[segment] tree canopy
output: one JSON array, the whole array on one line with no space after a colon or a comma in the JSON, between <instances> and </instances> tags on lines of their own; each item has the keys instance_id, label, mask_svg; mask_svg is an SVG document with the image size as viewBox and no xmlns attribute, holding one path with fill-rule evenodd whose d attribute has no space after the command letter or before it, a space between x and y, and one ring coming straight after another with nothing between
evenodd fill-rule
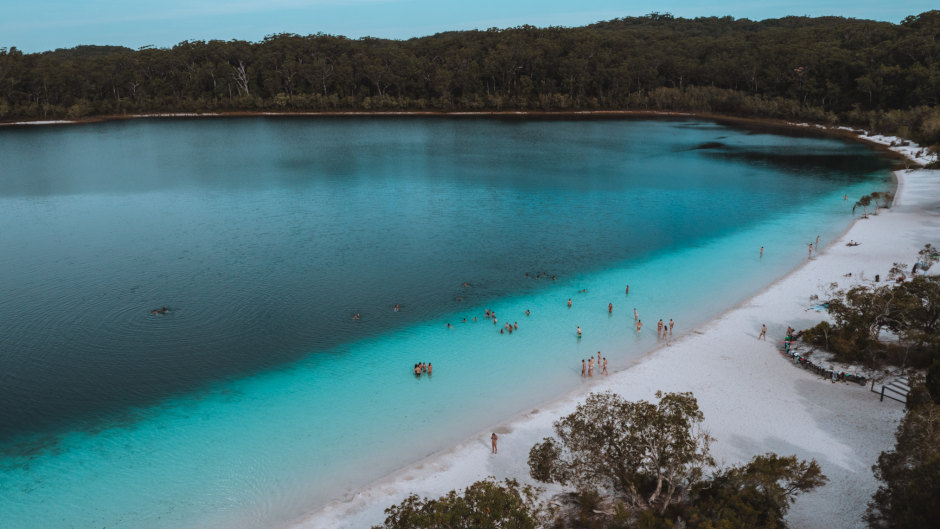
<instances>
[{"instance_id":1,"label":"tree canopy","mask_svg":"<svg viewBox=\"0 0 940 529\"><path fill-rule=\"evenodd\" d=\"M698 428L703 418L695 399L690 393L657 393L658 403L654 404L644 401L632 402L610 392L591 394L573 413L554 422L555 437L545 439L530 450L529 464L532 477L540 481L571 485L580 490L608 489L613 491L634 506L645 509L655 506L664 511L676 498L702 477L704 467L714 464L708 449L710 438Z\"/></svg>"},{"instance_id":2,"label":"tree canopy","mask_svg":"<svg viewBox=\"0 0 940 529\"><path fill-rule=\"evenodd\" d=\"M907 412L896 433L897 442L894 450L883 452L873 468L876 478L882 483L869 505L866 518L872 529L902 528L907 529L927 529L937 527L940 522L940 404L929 402Z\"/></svg>"},{"instance_id":3,"label":"tree canopy","mask_svg":"<svg viewBox=\"0 0 940 529\"><path fill-rule=\"evenodd\" d=\"M916 275L912 278L893 284L887 283L877 287L863 284L856 285L846 290L834 290L826 301L832 323L825 321L803 332L803 341L824 347L835 354L838 360L864 363L873 368L885 363L907 367L927 367L940 358L940 276ZM934 261L922 254L934 255L935 250L930 244L919 255L918 265L930 267ZM901 279L908 267L901 263L896 263L889 278ZM897 337L898 341L886 341L879 339L886 331Z\"/></svg>"},{"instance_id":4,"label":"tree canopy","mask_svg":"<svg viewBox=\"0 0 940 529\"><path fill-rule=\"evenodd\" d=\"M546 520L549 513L543 505L536 500L536 490L528 486L520 486L516 480L508 479L501 483L489 479L476 482L469 486L460 494L453 490L438 499L421 499L414 493L400 503L385 510L387 517L384 523L372 529L533 529L542 526L542 521Z\"/></svg>"},{"instance_id":5,"label":"tree canopy","mask_svg":"<svg viewBox=\"0 0 940 529\"><path fill-rule=\"evenodd\" d=\"M795 456L783 457L770 453L754 457L748 464L732 467L718 473L709 480L697 483L692 489L688 507L683 510L684 517L692 528L711 529L727 528L778 529L786 527L784 516L798 495L823 485L828 481L815 461L799 461Z\"/></svg>"},{"instance_id":6,"label":"tree canopy","mask_svg":"<svg viewBox=\"0 0 940 529\"><path fill-rule=\"evenodd\" d=\"M148 47L136 50L112 46L83 46L27 55L14 48L0 49L0 120L68 118L152 112L403 110L571 110L614 109L677 110L845 123L908 137L927 145L940 143L940 39L940 11L930 11L906 18L901 24L836 17L789 17L759 21L726 17L677 18L660 14L622 18L576 28L519 26L514 28L451 32L401 41L371 38L353 39L330 35L275 34L259 42L186 40L169 49Z\"/></svg>"}]
</instances>

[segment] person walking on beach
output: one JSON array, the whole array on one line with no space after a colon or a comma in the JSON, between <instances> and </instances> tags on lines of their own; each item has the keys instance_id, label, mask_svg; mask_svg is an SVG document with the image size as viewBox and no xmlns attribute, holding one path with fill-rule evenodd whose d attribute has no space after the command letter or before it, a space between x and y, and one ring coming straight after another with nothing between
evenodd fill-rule
<instances>
[{"instance_id":1,"label":"person walking on beach","mask_svg":"<svg viewBox=\"0 0 940 529\"><path fill-rule=\"evenodd\" d=\"M491 453L496 455L497 451L497 445L498 437L496 433L494 431L491 436Z\"/></svg>"},{"instance_id":2,"label":"person walking on beach","mask_svg":"<svg viewBox=\"0 0 940 529\"><path fill-rule=\"evenodd\" d=\"M766 333L767 329L765 324L762 324L761 329L761 331L758 338L759 340L762 339L766 342Z\"/></svg>"}]
</instances>

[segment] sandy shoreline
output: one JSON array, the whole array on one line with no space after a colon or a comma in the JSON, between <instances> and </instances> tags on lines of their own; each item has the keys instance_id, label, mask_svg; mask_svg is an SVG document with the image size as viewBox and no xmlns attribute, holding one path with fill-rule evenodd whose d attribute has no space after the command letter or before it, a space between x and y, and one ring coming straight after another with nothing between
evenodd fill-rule
<instances>
[{"instance_id":1,"label":"sandy shoreline","mask_svg":"<svg viewBox=\"0 0 940 529\"><path fill-rule=\"evenodd\" d=\"M551 432L551 422L568 412L591 391L611 390L631 400L652 400L656 391L693 391L705 416L705 426L716 439L712 452L720 463L735 464L767 451L817 460L830 481L826 486L797 500L787 518L793 528L866 527L861 517L877 484L870 470L880 452L893 446L896 425L903 413L903 404L893 401L880 402L868 387L850 383L834 384L796 366L776 349L788 325L800 330L818 323L825 315L809 310L809 297L834 282L844 287L859 282L870 282L877 273L884 277L894 261L910 262L927 241L936 244L940 230L940 170L897 170L898 187L894 207L853 223L847 231L810 260L738 306L639 359L632 367L602 379L597 377L577 391L492 429L501 433L499 455L489 454L489 431L481 432L461 444L371 485L347 501L335 502L289 525L295 528L360 528L382 522L384 509L412 493L433 498L488 476L531 482L526 464L529 448ZM865 137L861 139L886 145L900 142L895 138ZM762 322L768 324L768 341L756 340ZM918 147L894 147L907 156L916 156ZM860 246L846 247L848 240L860 241ZM558 489L546 487L548 495Z\"/></svg>"}]
</instances>

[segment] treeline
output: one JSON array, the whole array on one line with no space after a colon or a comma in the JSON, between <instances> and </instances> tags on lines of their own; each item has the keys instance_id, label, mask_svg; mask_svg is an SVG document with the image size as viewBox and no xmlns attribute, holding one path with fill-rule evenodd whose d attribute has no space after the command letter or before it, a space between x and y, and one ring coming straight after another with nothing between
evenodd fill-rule
<instances>
[{"instance_id":1,"label":"treeline","mask_svg":"<svg viewBox=\"0 0 940 529\"><path fill-rule=\"evenodd\" d=\"M257 43L242 41L185 41L169 49L86 46L27 55L14 48L0 50L0 120L76 118L133 113L252 111L403 111L536 110L540 111L641 109L693 111L847 124L903 135L928 146L940 144L940 10L906 18L901 24L834 17L790 17L757 22L729 17L685 19L659 14L619 19L576 28L539 28L528 26L499 30L449 32L404 41L367 38L354 40L339 36L279 34Z\"/></svg>"}]
</instances>

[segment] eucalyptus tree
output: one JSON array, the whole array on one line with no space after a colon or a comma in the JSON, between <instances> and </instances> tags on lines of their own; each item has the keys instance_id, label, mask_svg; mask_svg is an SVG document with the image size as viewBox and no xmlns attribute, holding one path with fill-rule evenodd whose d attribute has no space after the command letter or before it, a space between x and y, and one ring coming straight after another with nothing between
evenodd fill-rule
<instances>
[{"instance_id":1,"label":"eucalyptus tree","mask_svg":"<svg viewBox=\"0 0 940 529\"><path fill-rule=\"evenodd\" d=\"M703 470L715 464L709 453L710 436L700 428L704 417L691 393L655 393L659 402L655 404L645 401L630 402L611 392L593 393L571 413L554 423L555 436L546 438L531 449L528 460L531 476L537 480L573 486L582 492L600 489L609 491L633 506L643 510L655 508L663 512L705 474Z\"/></svg>"}]
</instances>

